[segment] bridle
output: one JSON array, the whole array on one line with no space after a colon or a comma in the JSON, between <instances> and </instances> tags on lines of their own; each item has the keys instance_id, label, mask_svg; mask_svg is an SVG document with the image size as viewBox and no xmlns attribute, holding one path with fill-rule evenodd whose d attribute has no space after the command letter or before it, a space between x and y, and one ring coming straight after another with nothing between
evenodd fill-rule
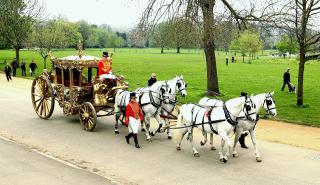
<instances>
[{"instance_id":1,"label":"bridle","mask_svg":"<svg viewBox=\"0 0 320 185\"><path fill-rule=\"evenodd\" d=\"M272 95L269 93L267 94L266 95L266 96L264 100L263 105L263 107L265 103L266 105L266 109L267 107L266 111L268 114L273 115L271 112L271 110L276 109L275 105L274 107L269 107L274 103L272 102L276 103L275 102L273 99Z\"/></svg>"},{"instance_id":2,"label":"bridle","mask_svg":"<svg viewBox=\"0 0 320 185\"><path fill-rule=\"evenodd\" d=\"M252 98L250 98L245 97L245 103L243 107L243 111L245 115L245 118L250 121L255 121L251 118L251 114L252 115L256 114L255 107L256 109L256 106L251 99ZM254 111L250 113L248 112L252 110L253 107L254 109ZM249 102L248 100L249 99Z\"/></svg>"},{"instance_id":3,"label":"bridle","mask_svg":"<svg viewBox=\"0 0 320 185\"><path fill-rule=\"evenodd\" d=\"M187 83L185 82L184 81L182 78L179 78L176 83L176 85L178 88L178 92L182 93L181 92L181 91L186 90L187 87ZM185 87L181 89L183 82L185 83Z\"/></svg>"}]
</instances>

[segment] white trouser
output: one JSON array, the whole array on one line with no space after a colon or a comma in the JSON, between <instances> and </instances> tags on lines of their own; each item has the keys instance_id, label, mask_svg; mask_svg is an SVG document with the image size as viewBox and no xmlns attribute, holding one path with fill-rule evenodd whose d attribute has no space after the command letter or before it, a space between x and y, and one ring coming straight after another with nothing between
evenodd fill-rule
<instances>
[{"instance_id":1,"label":"white trouser","mask_svg":"<svg viewBox=\"0 0 320 185\"><path fill-rule=\"evenodd\" d=\"M138 133L138 129L140 124L140 119L136 119L133 117L129 117L129 123L128 127L129 129L129 133L137 134Z\"/></svg>"},{"instance_id":2,"label":"white trouser","mask_svg":"<svg viewBox=\"0 0 320 185\"><path fill-rule=\"evenodd\" d=\"M103 74L102 75L101 74L99 78L100 80L107 79L115 79L116 77L114 75L110 74Z\"/></svg>"}]
</instances>

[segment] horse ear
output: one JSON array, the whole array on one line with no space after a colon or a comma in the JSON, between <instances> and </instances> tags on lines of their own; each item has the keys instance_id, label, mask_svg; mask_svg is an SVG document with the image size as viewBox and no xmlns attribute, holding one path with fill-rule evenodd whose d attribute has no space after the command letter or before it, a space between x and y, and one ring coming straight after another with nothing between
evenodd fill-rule
<instances>
[{"instance_id":1,"label":"horse ear","mask_svg":"<svg viewBox=\"0 0 320 185\"><path fill-rule=\"evenodd\" d=\"M181 75L182 80L183 79L183 75Z\"/></svg>"},{"instance_id":2,"label":"horse ear","mask_svg":"<svg viewBox=\"0 0 320 185\"><path fill-rule=\"evenodd\" d=\"M253 98L253 94L251 94L250 98Z\"/></svg>"},{"instance_id":3,"label":"horse ear","mask_svg":"<svg viewBox=\"0 0 320 185\"><path fill-rule=\"evenodd\" d=\"M269 94L273 95L274 93L274 91L273 91Z\"/></svg>"}]
</instances>

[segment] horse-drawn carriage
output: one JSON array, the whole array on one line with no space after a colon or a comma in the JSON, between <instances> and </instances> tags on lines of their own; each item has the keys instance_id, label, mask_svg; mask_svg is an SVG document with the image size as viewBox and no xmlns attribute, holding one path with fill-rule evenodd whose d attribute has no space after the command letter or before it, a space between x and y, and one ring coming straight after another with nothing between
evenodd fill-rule
<instances>
[{"instance_id":1,"label":"horse-drawn carriage","mask_svg":"<svg viewBox=\"0 0 320 185\"><path fill-rule=\"evenodd\" d=\"M55 105L55 99L58 103L65 115L75 115L79 114L81 125L84 130L91 131L95 128L97 117L113 115L114 113L114 100L117 89L127 89L128 87L123 77L117 75L115 79L108 79L100 80L98 77L98 58L91 56L83 56L80 53L79 56L72 56L60 58L51 58L52 67L50 72L44 70L43 74L35 78L32 84L31 93L32 103L35 111L40 118L47 119L52 115ZM96 114L100 111L104 111L104 114L98 115Z\"/></svg>"}]
</instances>

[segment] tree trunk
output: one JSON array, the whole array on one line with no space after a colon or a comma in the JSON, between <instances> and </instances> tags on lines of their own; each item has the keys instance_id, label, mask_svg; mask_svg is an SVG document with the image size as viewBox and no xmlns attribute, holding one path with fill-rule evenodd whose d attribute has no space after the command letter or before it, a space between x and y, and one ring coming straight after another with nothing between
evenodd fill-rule
<instances>
[{"instance_id":1,"label":"tree trunk","mask_svg":"<svg viewBox=\"0 0 320 185\"><path fill-rule=\"evenodd\" d=\"M201 1L201 7L203 14L204 21L203 23L204 33L203 31L204 50L206 59L207 73L207 94L210 95L219 94L218 78L217 71L215 52L214 40L213 27L214 19L213 10L214 4L214 0L207 0L205 1Z\"/></svg>"},{"instance_id":2,"label":"tree trunk","mask_svg":"<svg viewBox=\"0 0 320 185\"><path fill-rule=\"evenodd\" d=\"M177 53L180 53L180 48L182 47L178 46L177 47Z\"/></svg>"},{"instance_id":3,"label":"tree trunk","mask_svg":"<svg viewBox=\"0 0 320 185\"><path fill-rule=\"evenodd\" d=\"M305 50L304 46L300 46L300 58L299 67L298 78L298 82L297 99L297 104L298 106L302 106L303 104L303 84L304 72L305 56Z\"/></svg>"},{"instance_id":4,"label":"tree trunk","mask_svg":"<svg viewBox=\"0 0 320 185\"><path fill-rule=\"evenodd\" d=\"M161 54L165 53L164 52L164 48L165 47L161 46Z\"/></svg>"},{"instance_id":5,"label":"tree trunk","mask_svg":"<svg viewBox=\"0 0 320 185\"><path fill-rule=\"evenodd\" d=\"M20 59L20 56L19 51L20 53L20 49L18 46L16 49L15 47L16 58L17 64L18 62L18 68L20 65L20 61L19 63Z\"/></svg>"}]
</instances>

